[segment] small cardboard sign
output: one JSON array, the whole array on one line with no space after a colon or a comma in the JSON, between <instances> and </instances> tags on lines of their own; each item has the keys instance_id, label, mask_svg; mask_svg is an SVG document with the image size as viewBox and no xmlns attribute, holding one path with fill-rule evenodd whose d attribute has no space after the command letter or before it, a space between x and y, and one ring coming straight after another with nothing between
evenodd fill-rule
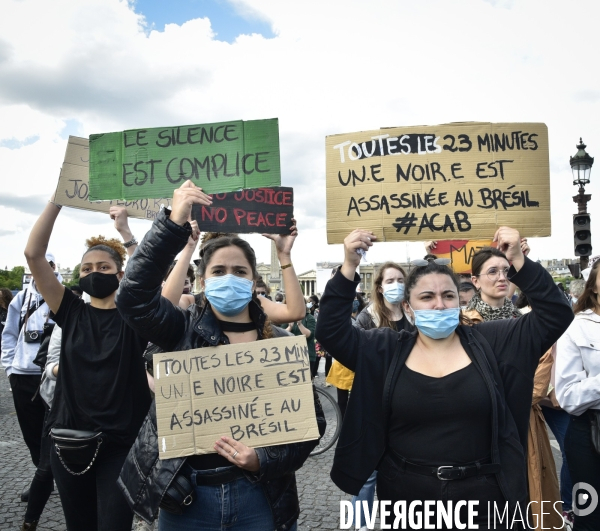
<instances>
[{"instance_id":1,"label":"small cardboard sign","mask_svg":"<svg viewBox=\"0 0 600 531\"><path fill-rule=\"evenodd\" d=\"M319 437L315 414L307 344L304 336L290 336L247 343L224 345L171 353L154 354L154 369L159 455L161 459L200 454L214 453L214 442L225 434L251 447L268 446L313 440Z\"/></svg>"},{"instance_id":2,"label":"small cardboard sign","mask_svg":"<svg viewBox=\"0 0 600 531\"><path fill-rule=\"evenodd\" d=\"M131 201L116 200L112 201L90 201L89 196L89 141L85 138L70 136L67 146L66 152L57 187L55 199L57 204L85 210L104 212L108 212L111 206L126 206L129 217L144 219L154 219L160 210L161 205L170 206L171 200L167 198L147 199L142 199Z\"/></svg>"},{"instance_id":3,"label":"small cardboard sign","mask_svg":"<svg viewBox=\"0 0 600 531\"><path fill-rule=\"evenodd\" d=\"M371 229L381 241L411 241L455 239L477 240L490 238L499 226L509 226L520 231L523 236L547 236L551 235L548 134L546 125L541 123L478 123L472 122L433 126L399 127L329 136L326 140L327 243L340 243L355 228Z\"/></svg>"},{"instance_id":4,"label":"small cardboard sign","mask_svg":"<svg viewBox=\"0 0 600 531\"><path fill-rule=\"evenodd\" d=\"M444 241L439 241L431 252L439 258L449 258L451 261L451 267L456 274L470 274L472 271L472 259L475 253L485 247L497 247L497 244L491 240L448 240Z\"/></svg>"},{"instance_id":5,"label":"small cardboard sign","mask_svg":"<svg viewBox=\"0 0 600 531\"><path fill-rule=\"evenodd\" d=\"M208 193L223 193L242 189L275 186L281 185L278 119L239 121L186 126L140 129L90 135L90 199L102 200L172 197L174 190L189 179Z\"/></svg>"},{"instance_id":6,"label":"small cardboard sign","mask_svg":"<svg viewBox=\"0 0 600 531\"><path fill-rule=\"evenodd\" d=\"M192 218L196 220L201 230L206 231L242 233L250 233L289 234L293 216L293 188L284 187L251 189L212 195L213 203L209 206L195 204L192 209Z\"/></svg>"}]
</instances>

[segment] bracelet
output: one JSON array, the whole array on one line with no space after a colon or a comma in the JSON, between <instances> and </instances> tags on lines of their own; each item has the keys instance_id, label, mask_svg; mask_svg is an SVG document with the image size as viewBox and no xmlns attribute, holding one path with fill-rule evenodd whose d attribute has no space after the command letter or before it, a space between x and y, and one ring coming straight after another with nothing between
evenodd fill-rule
<instances>
[{"instance_id":1,"label":"bracelet","mask_svg":"<svg viewBox=\"0 0 600 531\"><path fill-rule=\"evenodd\" d=\"M125 248L128 248L139 243L138 242L135 238L136 237L132 237L132 238L130 241L122 243Z\"/></svg>"},{"instance_id":2,"label":"bracelet","mask_svg":"<svg viewBox=\"0 0 600 531\"><path fill-rule=\"evenodd\" d=\"M282 265L281 268L282 270L293 266L293 264L292 263L288 263L290 264Z\"/></svg>"},{"instance_id":3,"label":"bracelet","mask_svg":"<svg viewBox=\"0 0 600 531\"><path fill-rule=\"evenodd\" d=\"M56 203L53 201L49 200L48 202L52 204L58 208L59 210L62 209L62 205L60 205Z\"/></svg>"}]
</instances>

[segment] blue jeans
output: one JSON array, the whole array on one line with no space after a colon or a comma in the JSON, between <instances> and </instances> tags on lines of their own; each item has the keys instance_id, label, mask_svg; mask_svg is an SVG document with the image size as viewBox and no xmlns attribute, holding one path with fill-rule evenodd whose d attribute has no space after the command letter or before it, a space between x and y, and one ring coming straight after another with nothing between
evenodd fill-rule
<instances>
[{"instance_id":1,"label":"blue jeans","mask_svg":"<svg viewBox=\"0 0 600 531\"><path fill-rule=\"evenodd\" d=\"M159 531L275 531L275 526L272 511L262 488L259 484L251 483L245 476L225 484L206 486L195 486L195 501L180 515L173 514L165 511L160 511L159 518ZM192 483L196 483L196 476L216 472L212 470L193 471L191 478ZM297 522L291 526L290 531L297 531Z\"/></svg>"},{"instance_id":2,"label":"blue jeans","mask_svg":"<svg viewBox=\"0 0 600 531\"><path fill-rule=\"evenodd\" d=\"M545 420L555 437L559 445L562 456L562 464L560 472L560 492L564 511L568 511L572 509L572 483L565 453L564 446L565 436L570 420L570 416L566 411L545 406L541 406Z\"/></svg>"},{"instance_id":3,"label":"blue jeans","mask_svg":"<svg viewBox=\"0 0 600 531\"><path fill-rule=\"evenodd\" d=\"M374 498L377 481L377 471L374 471L362 487L358 495L352 497L352 506L356 509L355 501L360 501L360 506L357 512L355 509L354 518L352 522L352 527L355 527L357 517L360 516L360 525L365 526L366 525L363 513L363 501L367 501L372 513L374 502Z\"/></svg>"}]
</instances>

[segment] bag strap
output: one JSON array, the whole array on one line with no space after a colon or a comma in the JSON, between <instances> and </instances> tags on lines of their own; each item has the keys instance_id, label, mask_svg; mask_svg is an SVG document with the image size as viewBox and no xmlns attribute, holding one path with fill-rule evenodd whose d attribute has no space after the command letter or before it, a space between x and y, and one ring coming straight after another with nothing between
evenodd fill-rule
<instances>
[{"instance_id":1,"label":"bag strap","mask_svg":"<svg viewBox=\"0 0 600 531\"><path fill-rule=\"evenodd\" d=\"M30 307L30 304L32 295L33 294L29 293L29 299L27 304L28 309L26 313L23 322L23 317L21 317L19 329L20 331L24 327L26 328L29 317L38 310L40 306L41 306L46 302L43 298L39 301L37 303L35 307Z\"/></svg>"},{"instance_id":2,"label":"bag strap","mask_svg":"<svg viewBox=\"0 0 600 531\"><path fill-rule=\"evenodd\" d=\"M63 460L60 451L60 447L55 443L55 447L56 453L59 459L66 471L73 475L78 476L85 474L93 465L96 459L101 445L103 441L100 436L97 441L97 445L96 448L95 453L90 463L83 471L79 472L75 472L69 469Z\"/></svg>"}]
</instances>

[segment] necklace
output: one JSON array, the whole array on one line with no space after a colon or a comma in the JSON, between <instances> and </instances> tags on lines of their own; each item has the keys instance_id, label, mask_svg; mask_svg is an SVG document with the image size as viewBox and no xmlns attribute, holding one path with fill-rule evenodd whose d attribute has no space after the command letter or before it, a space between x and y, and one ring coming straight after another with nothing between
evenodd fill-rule
<instances>
[{"instance_id":1,"label":"necklace","mask_svg":"<svg viewBox=\"0 0 600 531\"><path fill-rule=\"evenodd\" d=\"M256 330L256 324L253 322L242 323L226 321L218 320L220 326L222 331L227 332L245 332L249 331Z\"/></svg>"}]
</instances>

